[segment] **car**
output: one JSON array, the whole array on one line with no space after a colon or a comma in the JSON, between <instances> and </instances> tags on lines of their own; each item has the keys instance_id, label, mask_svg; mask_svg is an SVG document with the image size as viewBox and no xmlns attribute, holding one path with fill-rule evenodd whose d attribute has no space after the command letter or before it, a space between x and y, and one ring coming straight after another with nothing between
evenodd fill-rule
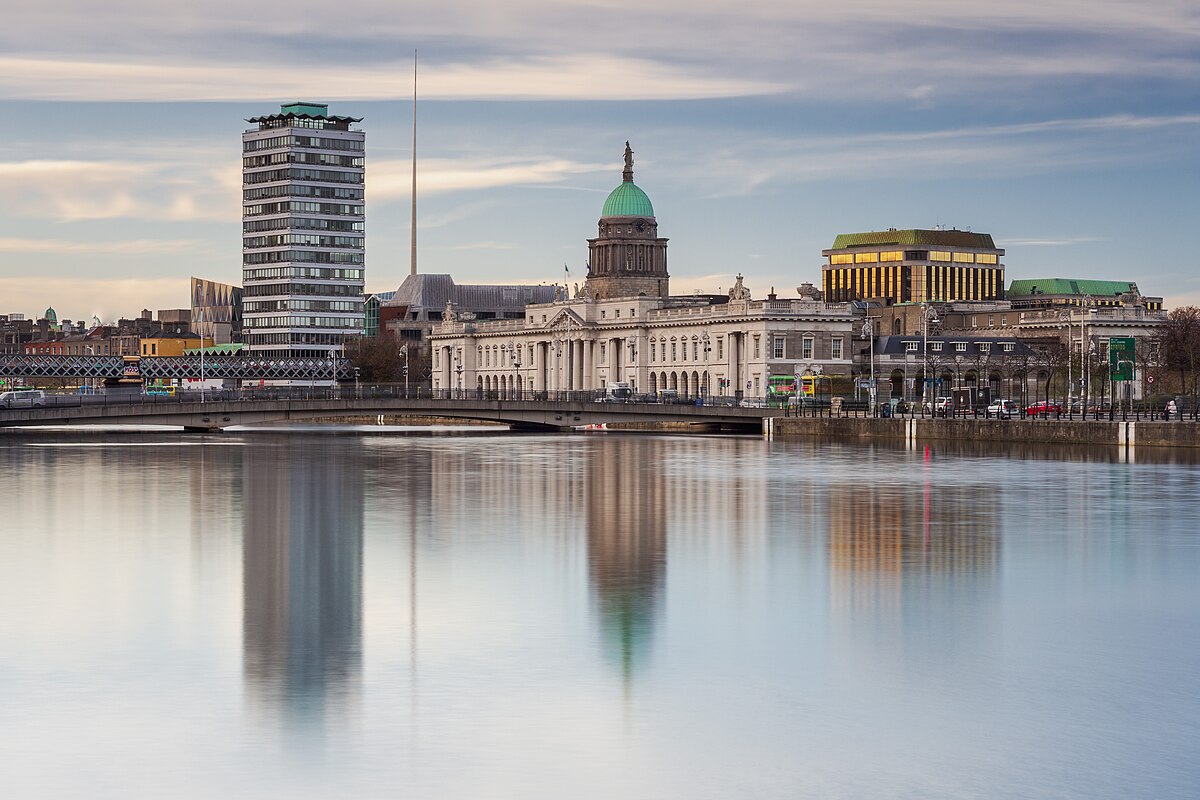
<instances>
[{"instance_id":1,"label":"car","mask_svg":"<svg viewBox=\"0 0 1200 800\"><path fill-rule=\"evenodd\" d=\"M46 394L40 390L15 390L0 393L0 407L7 408L30 407L44 407L46 403Z\"/></svg>"},{"instance_id":2,"label":"car","mask_svg":"<svg viewBox=\"0 0 1200 800\"><path fill-rule=\"evenodd\" d=\"M987 408L987 416L995 416L1001 419L1010 419L1020 414L1019 406L1013 400L994 400Z\"/></svg>"},{"instance_id":3,"label":"car","mask_svg":"<svg viewBox=\"0 0 1200 800\"><path fill-rule=\"evenodd\" d=\"M936 398L933 407L933 411L944 416L951 414L954 410L953 397L943 396Z\"/></svg>"},{"instance_id":4,"label":"car","mask_svg":"<svg viewBox=\"0 0 1200 800\"><path fill-rule=\"evenodd\" d=\"M1057 401L1038 401L1026 408L1026 415L1031 416L1058 414L1062 412L1062 407Z\"/></svg>"}]
</instances>

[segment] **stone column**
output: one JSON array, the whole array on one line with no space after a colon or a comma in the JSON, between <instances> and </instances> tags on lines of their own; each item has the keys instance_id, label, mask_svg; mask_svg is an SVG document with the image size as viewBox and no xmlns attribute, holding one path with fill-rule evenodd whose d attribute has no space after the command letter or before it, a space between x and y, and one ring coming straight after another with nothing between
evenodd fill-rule
<instances>
[{"instance_id":1,"label":"stone column","mask_svg":"<svg viewBox=\"0 0 1200 800\"><path fill-rule=\"evenodd\" d=\"M588 339L581 342L582 350L582 389L587 390L596 389L593 360L593 349L594 343Z\"/></svg>"},{"instance_id":2,"label":"stone column","mask_svg":"<svg viewBox=\"0 0 1200 800\"><path fill-rule=\"evenodd\" d=\"M633 340L636 352L636 386L639 393L648 392L649 382L649 367L648 333L645 328L639 328Z\"/></svg>"},{"instance_id":3,"label":"stone column","mask_svg":"<svg viewBox=\"0 0 1200 800\"><path fill-rule=\"evenodd\" d=\"M532 366L534 367L534 391L544 391L547 389L546 382L546 348L547 346L545 342L537 342L535 345L535 362Z\"/></svg>"}]
</instances>

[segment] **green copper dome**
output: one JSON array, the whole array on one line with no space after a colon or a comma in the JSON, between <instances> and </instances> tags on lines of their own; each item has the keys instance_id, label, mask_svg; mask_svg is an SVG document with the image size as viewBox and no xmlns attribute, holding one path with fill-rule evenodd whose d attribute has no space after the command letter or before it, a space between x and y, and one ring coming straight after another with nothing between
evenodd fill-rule
<instances>
[{"instance_id":1,"label":"green copper dome","mask_svg":"<svg viewBox=\"0 0 1200 800\"><path fill-rule=\"evenodd\" d=\"M643 190L631 181L624 181L610 193L603 207L602 217L626 216L653 217L654 211L650 200Z\"/></svg>"}]
</instances>

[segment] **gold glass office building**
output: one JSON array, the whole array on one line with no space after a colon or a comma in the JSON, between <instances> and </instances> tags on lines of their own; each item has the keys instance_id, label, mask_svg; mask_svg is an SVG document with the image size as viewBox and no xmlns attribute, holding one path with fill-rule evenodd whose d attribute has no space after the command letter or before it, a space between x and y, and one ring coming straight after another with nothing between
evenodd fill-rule
<instances>
[{"instance_id":1,"label":"gold glass office building","mask_svg":"<svg viewBox=\"0 0 1200 800\"><path fill-rule=\"evenodd\" d=\"M822 266L823 290L827 302L877 299L896 303L1000 300L1004 298L1004 250L996 248L990 234L956 230L890 230L838 235L832 247L821 252L826 261Z\"/></svg>"}]
</instances>

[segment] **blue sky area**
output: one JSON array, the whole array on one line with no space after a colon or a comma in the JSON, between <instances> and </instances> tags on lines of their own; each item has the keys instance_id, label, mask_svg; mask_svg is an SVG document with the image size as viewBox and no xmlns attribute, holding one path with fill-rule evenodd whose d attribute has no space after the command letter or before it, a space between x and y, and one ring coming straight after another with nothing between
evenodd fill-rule
<instances>
[{"instance_id":1,"label":"blue sky area","mask_svg":"<svg viewBox=\"0 0 1200 800\"><path fill-rule=\"evenodd\" d=\"M188 275L240 283L240 135L250 118L296 99L329 103L331 112L362 117L367 136L367 289L394 289L408 271L412 52L420 50L418 261L420 271L452 273L459 282L561 282L565 262L580 281L604 196L619 182L625 140L635 149L636 180L654 202L676 292L727 290L738 272L759 297L772 287L787 297L803 281L819 282L820 252L841 232L942 225L988 232L1006 249L1007 278L1062 277L1136 280L1144 292L1166 296L1169 306L1200 302L1196 232L1200 222L1200 3L1012 0L1003 4L933 0L842 2L593 2L438 0L434 2L205 2L183 10L141 0L94 3L69 0L52 4L18 1L0 33L0 94L6 103L0 140L0 312L38 314L52 304L62 318L115 318L150 309L186 306Z\"/></svg>"}]
</instances>

